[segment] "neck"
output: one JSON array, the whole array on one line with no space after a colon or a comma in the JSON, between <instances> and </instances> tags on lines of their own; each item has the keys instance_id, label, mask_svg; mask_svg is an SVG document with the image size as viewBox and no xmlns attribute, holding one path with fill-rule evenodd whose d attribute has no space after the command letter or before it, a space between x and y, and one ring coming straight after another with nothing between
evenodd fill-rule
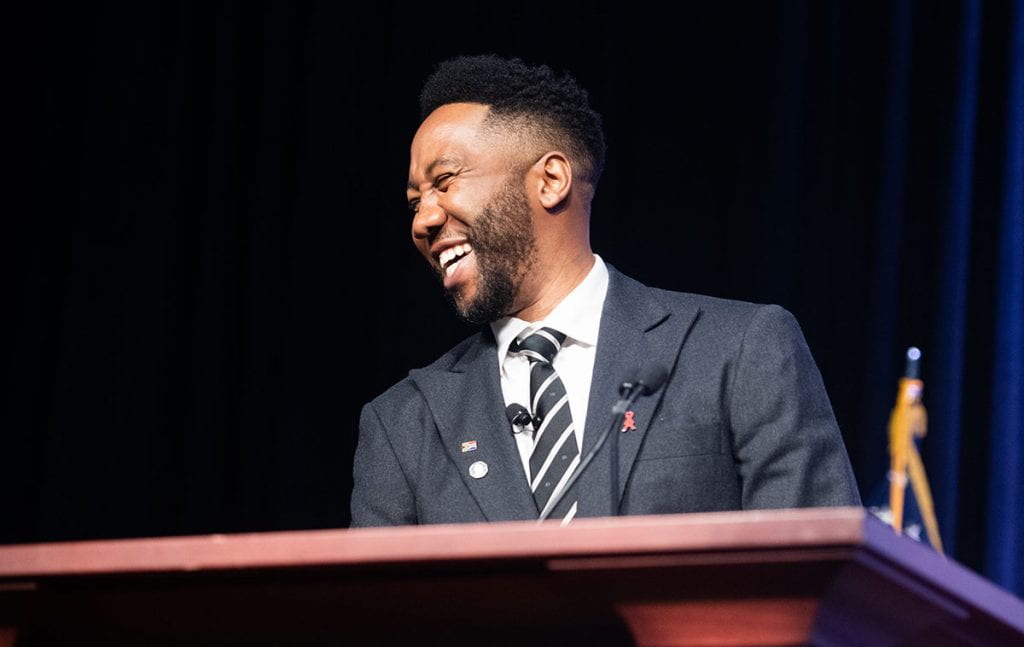
<instances>
[{"instance_id":1,"label":"neck","mask_svg":"<svg viewBox=\"0 0 1024 647\"><path fill-rule=\"evenodd\" d=\"M512 315L529 322L539 321L549 315L560 302L582 282L596 262L588 245L571 254L551 255L547 257L555 259L541 272L536 272L532 287L533 298Z\"/></svg>"}]
</instances>

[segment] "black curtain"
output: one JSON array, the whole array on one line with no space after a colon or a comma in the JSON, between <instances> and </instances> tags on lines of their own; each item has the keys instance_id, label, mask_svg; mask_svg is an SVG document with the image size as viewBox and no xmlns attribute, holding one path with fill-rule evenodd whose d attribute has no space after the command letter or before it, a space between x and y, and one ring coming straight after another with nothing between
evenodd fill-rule
<instances>
[{"instance_id":1,"label":"black curtain","mask_svg":"<svg viewBox=\"0 0 1024 647\"><path fill-rule=\"evenodd\" d=\"M610 157L593 209L593 246L606 260L650 285L781 305L795 312L820 366L865 497L884 481L887 464L885 427L906 345L922 347L932 430L922 446L933 480L944 538L956 558L1021 595L1021 455L1021 260L1022 4L901 2L877 4L826 2L700 4L671 10L640 2L538 10L533 5L348 5L327 2L95 4L22 8L7 26L18 45L13 91L20 118L10 121L17 168L2 251L5 289L2 416L3 542L346 526L358 413L363 403L472 332L453 317L411 243L403 193L419 85L437 62L453 55L493 52L572 71L604 117Z\"/></svg>"}]
</instances>

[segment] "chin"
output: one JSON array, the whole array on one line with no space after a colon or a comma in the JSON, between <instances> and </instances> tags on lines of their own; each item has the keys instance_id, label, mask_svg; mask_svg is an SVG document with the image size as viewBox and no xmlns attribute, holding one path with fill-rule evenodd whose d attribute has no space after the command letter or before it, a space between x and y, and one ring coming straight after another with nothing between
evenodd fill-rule
<instances>
[{"instance_id":1,"label":"chin","mask_svg":"<svg viewBox=\"0 0 1024 647\"><path fill-rule=\"evenodd\" d=\"M456 288L451 290L445 290L445 296L459 318L465 322L472 323L470 319L474 310L475 303L466 297L463 288Z\"/></svg>"}]
</instances>

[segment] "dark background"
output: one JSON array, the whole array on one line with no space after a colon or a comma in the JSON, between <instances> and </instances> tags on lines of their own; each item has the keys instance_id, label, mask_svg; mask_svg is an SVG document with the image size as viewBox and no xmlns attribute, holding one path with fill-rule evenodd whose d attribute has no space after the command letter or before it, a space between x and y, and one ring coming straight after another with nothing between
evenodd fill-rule
<instances>
[{"instance_id":1,"label":"dark background","mask_svg":"<svg viewBox=\"0 0 1024 647\"><path fill-rule=\"evenodd\" d=\"M6 28L20 42L8 91L20 116L10 121L16 167L2 249L5 302L0 442L4 542L346 526L358 413L363 403L473 331L457 322L411 243L404 191L419 86L437 62L453 55L492 52L571 71L604 117L610 158L593 209L593 248L614 266L650 285L785 306L797 316L823 375L865 498L882 482L887 468L886 425L907 345L923 348L930 434L923 444L947 547L957 559L1021 594L1020 558L998 550L1018 552L1022 535L1012 503L1020 500L1020 347L1001 334L1008 299L1013 323L1019 284L1001 241L1020 227L1019 131L1022 3L890 2L695 3L674 12L639 2L578 5L263 3L102 3L22 9ZM1007 362L1017 381L994 380Z\"/></svg>"}]
</instances>

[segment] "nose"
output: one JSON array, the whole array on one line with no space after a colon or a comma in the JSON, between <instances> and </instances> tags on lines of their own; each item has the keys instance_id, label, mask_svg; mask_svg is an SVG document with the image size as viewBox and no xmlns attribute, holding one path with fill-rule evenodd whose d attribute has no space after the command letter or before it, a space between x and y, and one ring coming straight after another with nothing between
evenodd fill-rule
<instances>
[{"instance_id":1,"label":"nose","mask_svg":"<svg viewBox=\"0 0 1024 647\"><path fill-rule=\"evenodd\" d=\"M413 219L412 232L414 239L419 240L426 239L428 242L434 238L444 225L447 219L447 215L434 196L429 192L422 196Z\"/></svg>"}]
</instances>

